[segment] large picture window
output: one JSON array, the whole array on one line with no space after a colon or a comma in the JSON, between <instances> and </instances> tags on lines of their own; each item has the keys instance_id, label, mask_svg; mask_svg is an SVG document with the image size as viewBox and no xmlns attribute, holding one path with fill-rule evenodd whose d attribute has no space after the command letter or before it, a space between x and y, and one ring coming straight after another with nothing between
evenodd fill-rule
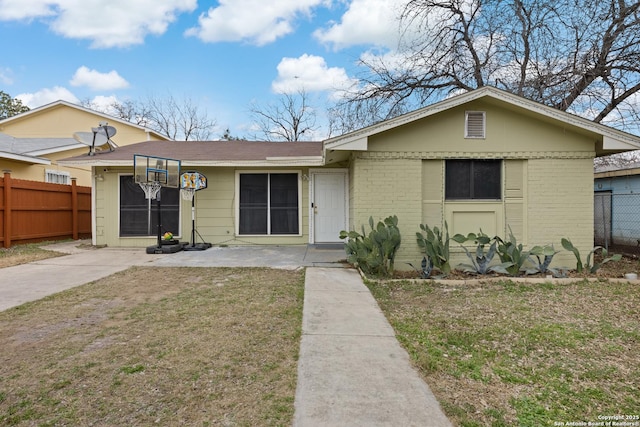
<instances>
[{"instance_id":1,"label":"large picture window","mask_svg":"<svg viewBox=\"0 0 640 427\"><path fill-rule=\"evenodd\" d=\"M299 235L299 203L298 173L241 173L239 177L239 221L238 226L240 235Z\"/></svg>"},{"instance_id":2,"label":"large picture window","mask_svg":"<svg viewBox=\"0 0 640 427\"><path fill-rule=\"evenodd\" d=\"M472 160L446 160L445 171L445 199L450 200L500 200L502 187L501 170L502 160L486 160L474 159Z\"/></svg>"},{"instance_id":3,"label":"large picture window","mask_svg":"<svg viewBox=\"0 0 640 427\"><path fill-rule=\"evenodd\" d=\"M120 176L120 237L149 236L157 236L157 226L158 214L156 201L146 199L143 190L134 181L134 176ZM176 235L179 235L179 219L180 201L179 188L161 188L160 197L162 220L162 232L170 231Z\"/></svg>"}]
</instances>

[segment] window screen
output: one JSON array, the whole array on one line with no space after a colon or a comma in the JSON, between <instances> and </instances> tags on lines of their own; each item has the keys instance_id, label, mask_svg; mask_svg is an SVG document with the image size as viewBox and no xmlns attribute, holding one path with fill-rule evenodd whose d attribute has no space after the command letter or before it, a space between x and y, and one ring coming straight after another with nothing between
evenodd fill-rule
<instances>
[{"instance_id":1,"label":"window screen","mask_svg":"<svg viewBox=\"0 0 640 427\"><path fill-rule=\"evenodd\" d=\"M445 198L449 200L456 199L476 199L501 200L501 160L491 160L447 160L445 167Z\"/></svg>"},{"instance_id":2,"label":"window screen","mask_svg":"<svg viewBox=\"0 0 640 427\"><path fill-rule=\"evenodd\" d=\"M244 235L271 235L299 234L299 209L298 174L292 173L273 174L261 173L259 174L240 174L239 179L240 192L239 205L239 234Z\"/></svg>"},{"instance_id":3,"label":"window screen","mask_svg":"<svg viewBox=\"0 0 640 427\"><path fill-rule=\"evenodd\" d=\"M143 190L134 181L133 176L120 176L120 236L124 237L143 236L157 236L158 213L156 200L146 200ZM180 200L179 189L173 188L161 188L160 193L162 232L170 231L175 234L179 234L179 216Z\"/></svg>"}]
</instances>

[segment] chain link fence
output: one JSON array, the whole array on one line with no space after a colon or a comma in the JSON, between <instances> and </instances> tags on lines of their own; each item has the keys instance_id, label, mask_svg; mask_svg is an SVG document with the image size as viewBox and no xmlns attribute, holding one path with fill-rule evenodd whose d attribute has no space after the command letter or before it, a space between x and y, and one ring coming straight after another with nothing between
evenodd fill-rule
<instances>
[{"instance_id":1,"label":"chain link fence","mask_svg":"<svg viewBox=\"0 0 640 427\"><path fill-rule=\"evenodd\" d=\"M617 253L624 253L640 255L640 193L613 194L609 191L595 193L594 206L594 226L595 244Z\"/></svg>"}]
</instances>

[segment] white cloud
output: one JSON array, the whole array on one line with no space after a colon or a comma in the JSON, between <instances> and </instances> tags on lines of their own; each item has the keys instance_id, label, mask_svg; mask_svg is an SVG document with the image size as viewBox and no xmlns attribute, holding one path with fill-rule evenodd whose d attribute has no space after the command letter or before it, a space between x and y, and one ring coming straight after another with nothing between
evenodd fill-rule
<instances>
[{"instance_id":1,"label":"white cloud","mask_svg":"<svg viewBox=\"0 0 640 427\"><path fill-rule=\"evenodd\" d=\"M117 111L113 108L113 104L120 102L117 97L113 95L110 96L95 96L90 102L90 108L107 114L116 115Z\"/></svg>"},{"instance_id":2,"label":"white cloud","mask_svg":"<svg viewBox=\"0 0 640 427\"><path fill-rule=\"evenodd\" d=\"M272 84L272 90L277 93L291 93L303 90L307 92L343 90L352 85L355 81L349 78L344 68L334 67L328 67L323 57L305 54L297 58L283 58L277 67L278 73L278 77Z\"/></svg>"},{"instance_id":3,"label":"white cloud","mask_svg":"<svg viewBox=\"0 0 640 427\"><path fill-rule=\"evenodd\" d=\"M179 13L194 11L197 6L197 0L21 0L0 0L0 20L28 20L46 17L53 31L67 38L91 40L94 48L124 47L143 43L146 36L163 34Z\"/></svg>"},{"instance_id":4,"label":"white cloud","mask_svg":"<svg viewBox=\"0 0 640 427\"><path fill-rule=\"evenodd\" d=\"M308 16L313 8L325 3L325 0L219 0L219 6L210 8L207 12L199 17L199 26L188 29L185 34L189 36L195 36L206 42L235 41L246 41L261 46L272 42L294 31L295 20L301 16Z\"/></svg>"},{"instance_id":5,"label":"white cloud","mask_svg":"<svg viewBox=\"0 0 640 427\"><path fill-rule=\"evenodd\" d=\"M30 108L34 108L60 100L67 101L73 103L79 103L78 99L74 94L64 87L56 86L52 88L46 88L34 93L26 93L15 96L15 98L19 99L22 103Z\"/></svg>"},{"instance_id":6,"label":"white cloud","mask_svg":"<svg viewBox=\"0 0 640 427\"><path fill-rule=\"evenodd\" d=\"M73 86L86 86L93 90L110 90L127 88L130 84L114 70L106 73L102 73L96 70L90 69L85 66L81 66L76 71L69 83Z\"/></svg>"},{"instance_id":7,"label":"white cloud","mask_svg":"<svg viewBox=\"0 0 640 427\"><path fill-rule=\"evenodd\" d=\"M336 49L340 49L351 46L360 45L374 45L393 49L397 47L400 35L398 18L401 10L407 0L353 0L339 22L332 22L328 28L316 30L313 34L320 42L331 45Z\"/></svg>"},{"instance_id":8,"label":"white cloud","mask_svg":"<svg viewBox=\"0 0 640 427\"><path fill-rule=\"evenodd\" d=\"M37 18L55 15L53 8L56 2L55 1L37 0L0 0L0 20L20 20Z\"/></svg>"}]
</instances>

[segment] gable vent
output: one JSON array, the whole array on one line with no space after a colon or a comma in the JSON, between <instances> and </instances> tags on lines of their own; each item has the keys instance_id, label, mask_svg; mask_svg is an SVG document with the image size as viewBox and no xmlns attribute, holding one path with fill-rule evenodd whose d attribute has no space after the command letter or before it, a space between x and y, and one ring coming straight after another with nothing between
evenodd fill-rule
<instances>
[{"instance_id":1,"label":"gable vent","mask_svg":"<svg viewBox=\"0 0 640 427\"><path fill-rule=\"evenodd\" d=\"M470 111L472 112L466 112L465 123L465 138L485 138L485 112Z\"/></svg>"}]
</instances>

